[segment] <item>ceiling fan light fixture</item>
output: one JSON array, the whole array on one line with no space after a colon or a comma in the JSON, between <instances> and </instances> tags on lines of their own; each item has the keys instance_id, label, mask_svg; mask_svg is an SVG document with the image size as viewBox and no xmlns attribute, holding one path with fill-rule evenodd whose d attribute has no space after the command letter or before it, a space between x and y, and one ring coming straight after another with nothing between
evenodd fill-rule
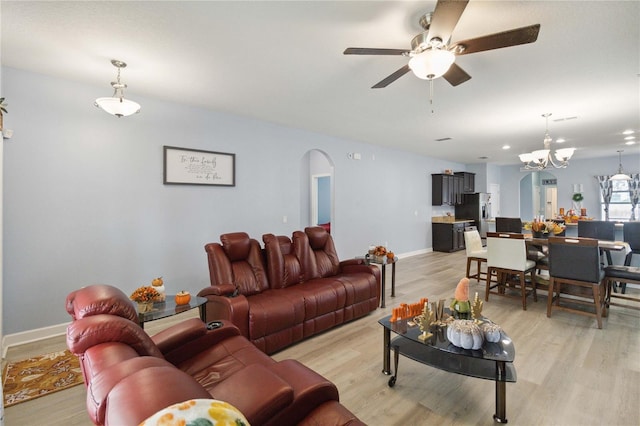
<instances>
[{"instance_id":1,"label":"ceiling fan light fixture","mask_svg":"<svg viewBox=\"0 0 640 426\"><path fill-rule=\"evenodd\" d=\"M112 97L102 97L95 100L94 105L99 108L110 114L118 117L129 116L140 112L141 106L135 102L124 98L124 90L128 86L120 81L120 70L128 65L121 61L113 59L110 63L118 69L116 82L111 82L114 92Z\"/></svg>"},{"instance_id":2,"label":"ceiling fan light fixture","mask_svg":"<svg viewBox=\"0 0 640 426\"><path fill-rule=\"evenodd\" d=\"M447 72L455 60L455 55L448 50L442 49L435 49L431 48L415 55L409 60L409 67L418 78L430 80L440 77Z\"/></svg>"}]
</instances>

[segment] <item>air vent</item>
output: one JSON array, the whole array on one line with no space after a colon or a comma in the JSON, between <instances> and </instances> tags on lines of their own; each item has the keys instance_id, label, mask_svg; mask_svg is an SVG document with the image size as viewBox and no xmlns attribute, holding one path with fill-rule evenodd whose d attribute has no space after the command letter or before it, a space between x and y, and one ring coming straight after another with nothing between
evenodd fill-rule
<instances>
[{"instance_id":1,"label":"air vent","mask_svg":"<svg viewBox=\"0 0 640 426\"><path fill-rule=\"evenodd\" d=\"M578 118L577 116L574 116L570 117L566 117L552 120L555 122L559 122L573 120Z\"/></svg>"},{"instance_id":2,"label":"air vent","mask_svg":"<svg viewBox=\"0 0 640 426\"><path fill-rule=\"evenodd\" d=\"M450 137L446 137L442 138L436 139L434 140L438 142L452 140L452 138Z\"/></svg>"}]
</instances>

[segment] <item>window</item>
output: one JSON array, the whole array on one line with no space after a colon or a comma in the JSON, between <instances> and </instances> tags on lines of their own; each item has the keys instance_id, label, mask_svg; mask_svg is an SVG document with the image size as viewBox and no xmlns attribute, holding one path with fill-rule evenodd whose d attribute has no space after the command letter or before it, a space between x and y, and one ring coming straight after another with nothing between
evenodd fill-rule
<instances>
[{"instance_id":1,"label":"window","mask_svg":"<svg viewBox=\"0 0 640 426\"><path fill-rule=\"evenodd\" d=\"M609 208L609 221L629 221L631 217L631 212L632 206L629 188L629 181L623 180L612 180L612 193ZM605 205L601 195L601 216L602 220L605 220ZM636 218L640 217L640 206L636 206L635 211L635 216Z\"/></svg>"}]
</instances>

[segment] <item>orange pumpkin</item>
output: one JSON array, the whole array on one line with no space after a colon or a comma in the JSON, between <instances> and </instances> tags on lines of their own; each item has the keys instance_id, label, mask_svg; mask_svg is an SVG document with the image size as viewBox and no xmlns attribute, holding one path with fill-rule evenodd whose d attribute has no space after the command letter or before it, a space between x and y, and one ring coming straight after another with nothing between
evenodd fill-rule
<instances>
[{"instance_id":1,"label":"orange pumpkin","mask_svg":"<svg viewBox=\"0 0 640 426\"><path fill-rule=\"evenodd\" d=\"M162 277L157 277L152 280L152 285L158 287L163 285L163 282Z\"/></svg>"},{"instance_id":2,"label":"orange pumpkin","mask_svg":"<svg viewBox=\"0 0 640 426\"><path fill-rule=\"evenodd\" d=\"M175 301L177 305L182 305L189 304L191 297L190 293L186 291L182 291L177 293L175 297Z\"/></svg>"}]
</instances>

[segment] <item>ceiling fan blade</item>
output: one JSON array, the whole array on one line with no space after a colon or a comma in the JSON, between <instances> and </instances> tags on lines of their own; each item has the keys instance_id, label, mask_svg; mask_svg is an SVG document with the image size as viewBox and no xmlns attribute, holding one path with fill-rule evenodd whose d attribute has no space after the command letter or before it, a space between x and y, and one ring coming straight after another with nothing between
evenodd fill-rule
<instances>
[{"instance_id":1,"label":"ceiling fan blade","mask_svg":"<svg viewBox=\"0 0 640 426\"><path fill-rule=\"evenodd\" d=\"M466 40L460 41L453 44L452 51L457 55L463 55L490 50L536 42L540 28L540 24L536 24L529 26L520 28ZM457 46L463 46L464 50L458 52Z\"/></svg>"},{"instance_id":2,"label":"ceiling fan blade","mask_svg":"<svg viewBox=\"0 0 640 426\"><path fill-rule=\"evenodd\" d=\"M453 63L447 72L442 77L449 82L452 86L456 86L465 82L471 79L471 76L468 74L460 67L457 64Z\"/></svg>"},{"instance_id":3,"label":"ceiling fan blade","mask_svg":"<svg viewBox=\"0 0 640 426\"><path fill-rule=\"evenodd\" d=\"M402 49L397 49L375 48L357 48L351 47L344 50L343 54L348 55L348 54L365 55L399 55L408 54L410 50Z\"/></svg>"},{"instance_id":4,"label":"ceiling fan blade","mask_svg":"<svg viewBox=\"0 0 640 426\"><path fill-rule=\"evenodd\" d=\"M373 88L384 88L404 75L410 70L409 66L407 64L379 82L375 85L371 87Z\"/></svg>"},{"instance_id":5,"label":"ceiling fan blade","mask_svg":"<svg viewBox=\"0 0 640 426\"><path fill-rule=\"evenodd\" d=\"M429 29L429 38L438 37L447 45L453 31L466 7L468 3L468 0L439 0L434 10Z\"/></svg>"}]
</instances>

